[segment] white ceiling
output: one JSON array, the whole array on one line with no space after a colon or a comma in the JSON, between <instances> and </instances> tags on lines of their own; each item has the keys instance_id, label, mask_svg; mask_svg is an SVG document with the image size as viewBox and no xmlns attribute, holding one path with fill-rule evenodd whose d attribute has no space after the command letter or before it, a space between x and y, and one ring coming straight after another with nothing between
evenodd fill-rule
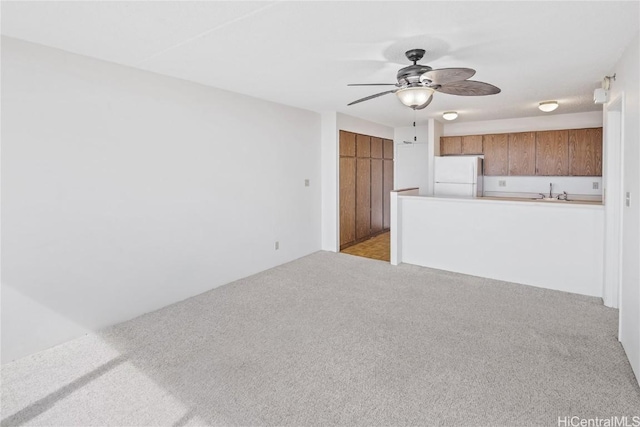
<instances>
[{"instance_id":1,"label":"white ceiling","mask_svg":"<svg viewBox=\"0 0 640 427\"><path fill-rule=\"evenodd\" d=\"M503 89L499 95L480 97L462 97L436 93L432 105L417 113L419 122L432 117L439 119L443 111L455 110L461 113L458 122L542 115L536 108L539 101L558 100L561 105L556 114L599 110L592 102L593 91L612 68L639 28L640 14L638 1L434 2L304 2L153 2L149 1L133 2L2 2L2 34L97 58L314 111L337 111L391 126L407 126L413 119L413 111L401 105L393 94L348 107L350 101L388 89L384 87L346 87L347 83L395 83L396 70L409 64L403 52L416 47L428 50L422 62L435 68L468 67L478 70L473 79L491 83Z\"/></svg>"}]
</instances>

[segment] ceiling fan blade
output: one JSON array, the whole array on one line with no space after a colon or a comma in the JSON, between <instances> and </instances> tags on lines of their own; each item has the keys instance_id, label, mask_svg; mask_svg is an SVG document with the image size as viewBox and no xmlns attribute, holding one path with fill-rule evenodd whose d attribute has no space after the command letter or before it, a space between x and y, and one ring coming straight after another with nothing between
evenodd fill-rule
<instances>
[{"instance_id":1,"label":"ceiling fan blade","mask_svg":"<svg viewBox=\"0 0 640 427\"><path fill-rule=\"evenodd\" d=\"M437 88L435 88L436 91L452 95L467 96L483 96L496 94L502 92L499 88L490 84L482 82L469 80L460 81L444 84Z\"/></svg>"},{"instance_id":2,"label":"ceiling fan blade","mask_svg":"<svg viewBox=\"0 0 640 427\"><path fill-rule=\"evenodd\" d=\"M391 93L394 93L398 90L397 89L391 90L379 93L362 98L347 104L348 106L356 104L365 101L384 95Z\"/></svg>"},{"instance_id":3,"label":"ceiling fan blade","mask_svg":"<svg viewBox=\"0 0 640 427\"><path fill-rule=\"evenodd\" d=\"M475 70L468 68L444 68L442 69L437 69L428 71L421 75L420 80L423 81L427 79L431 81L435 84L439 84L441 85L454 82L466 80L473 76L476 72Z\"/></svg>"},{"instance_id":4,"label":"ceiling fan blade","mask_svg":"<svg viewBox=\"0 0 640 427\"><path fill-rule=\"evenodd\" d=\"M421 110L427 107L433 100L433 96L431 96L428 101L423 104L418 106L413 109L415 110Z\"/></svg>"},{"instance_id":5,"label":"ceiling fan blade","mask_svg":"<svg viewBox=\"0 0 640 427\"><path fill-rule=\"evenodd\" d=\"M367 83L365 84L349 84L346 86L397 86L397 83L390 84L388 83Z\"/></svg>"}]
</instances>

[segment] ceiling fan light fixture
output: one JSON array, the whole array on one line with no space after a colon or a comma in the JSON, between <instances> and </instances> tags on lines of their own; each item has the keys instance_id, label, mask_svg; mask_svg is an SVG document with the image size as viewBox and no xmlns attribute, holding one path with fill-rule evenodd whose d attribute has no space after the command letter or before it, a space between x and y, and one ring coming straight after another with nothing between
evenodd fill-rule
<instances>
[{"instance_id":1,"label":"ceiling fan light fixture","mask_svg":"<svg viewBox=\"0 0 640 427\"><path fill-rule=\"evenodd\" d=\"M454 120L458 117L458 113L454 111L450 111L448 112L444 112L442 116L443 118L444 119L450 121Z\"/></svg>"},{"instance_id":2,"label":"ceiling fan light fixture","mask_svg":"<svg viewBox=\"0 0 640 427\"><path fill-rule=\"evenodd\" d=\"M540 102L538 107L541 111L546 112L551 112L557 109L558 107L558 102L556 101L548 101L544 102Z\"/></svg>"},{"instance_id":3,"label":"ceiling fan light fixture","mask_svg":"<svg viewBox=\"0 0 640 427\"><path fill-rule=\"evenodd\" d=\"M396 94L402 103L406 106L413 108L420 106L426 103L432 96L434 92L434 89L427 87L408 87L397 91Z\"/></svg>"}]
</instances>

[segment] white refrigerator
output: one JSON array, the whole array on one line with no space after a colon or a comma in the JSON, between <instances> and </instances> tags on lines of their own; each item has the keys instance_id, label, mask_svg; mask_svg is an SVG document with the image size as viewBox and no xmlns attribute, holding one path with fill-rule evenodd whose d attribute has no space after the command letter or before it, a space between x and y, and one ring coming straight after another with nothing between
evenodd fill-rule
<instances>
[{"instance_id":1,"label":"white refrigerator","mask_svg":"<svg viewBox=\"0 0 640 427\"><path fill-rule=\"evenodd\" d=\"M476 156L436 156L434 160L434 196L482 197L483 193L483 158Z\"/></svg>"}]
</instances>

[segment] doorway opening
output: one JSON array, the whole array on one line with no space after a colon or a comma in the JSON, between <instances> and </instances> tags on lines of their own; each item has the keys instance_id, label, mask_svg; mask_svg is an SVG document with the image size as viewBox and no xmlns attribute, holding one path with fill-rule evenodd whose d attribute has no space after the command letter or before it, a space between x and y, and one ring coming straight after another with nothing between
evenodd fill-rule
<instances>
[{"instance_id":1,"label":"doorway opening","mask_svg":"<svg viewBox=\"0 0 640 427\"><path fill-rule=\"evenodd\" d=\"M390 262L390 200L394 179L394 163L393 140L341 130L339 130L339 245L341 252Z\"/></svg>"}]
</instances>

